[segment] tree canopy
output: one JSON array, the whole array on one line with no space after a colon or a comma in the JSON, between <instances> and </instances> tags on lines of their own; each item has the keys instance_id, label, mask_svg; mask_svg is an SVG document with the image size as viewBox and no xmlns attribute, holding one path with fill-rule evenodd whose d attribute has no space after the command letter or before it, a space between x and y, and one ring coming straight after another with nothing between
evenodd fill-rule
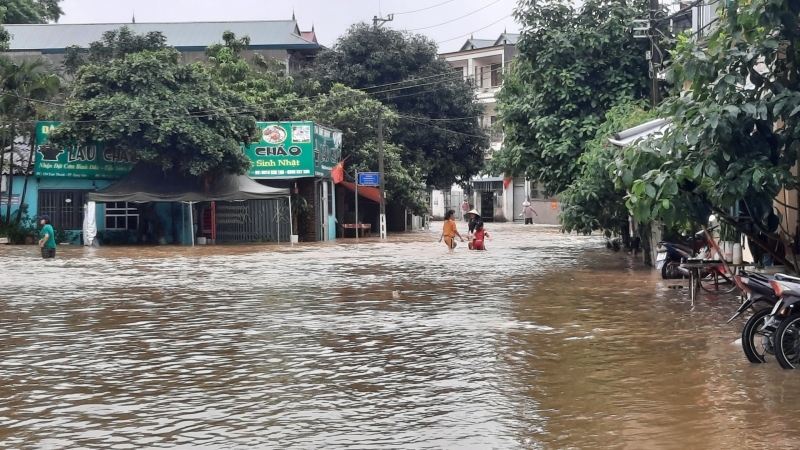
<instances>
[{"instance_id":1,"label":"tree canopy","mask_svg":"<svg viewBox=\"0 0 800 450\"><path fill-rule=\"evenodd\" d=\"M161 32L155 31L144 34L136 34L128 26L123 26L121 29L104 32L100 40L90 43L89 48L85 49L79 46L71 46L67 48L63 64L67 73L74 75L79 68L87 64L101 64L109 62L115 59L123 59L126 55L147 50L155 51L167 48L166 38Z\"/></svg>"},{"instance_id":2,"label":"tree canopy","mask_svg":"<svg viewBox=\"0 0 800 450\"><path fill-rule=\"evenodd\" d=\"M64 109L68 119L50 136L53 143L66 145L76 143L103 142L107 145L130 153L141 160L161 164L162 168L195 175L223 173L243 174L249 169L250 163L241 150L241 143L254 141L257 136L255 110L237 94L224 86L214 77L208 67L200 63L182 65L177 50L168 48L155 51L145 50L103 63L89 63L78 70L74 81L72 95Z\"/></svg>"},{"instance_id":3,"label":"tree canopy","mask_svg":"<svg viewBox=\"0 0 800 450\"><path fill-rule=\"evenodd\" d=\"M608 141L615 133L641 124L656 117L656 112L648 107L644 101L634 101L612 107L605 115L603 124L599 127L595 138L585 144L585 153L579 158L580 174L560 195L562 210L560 218L564 231L587 234L599 230L626 235L628 225L629 213L625 203L626 192L624 188L616 185L612 167L620 150Z\"/></svg>"},{"instance_id":4,"label":"tree canopy","mask_svg":"<svg viewBox=\"0 0 800 450\"><path fill-rule=\"evenodd\" d=\"M258 119L262 121L284 121L297 120L306 103L298 92L297 84L293 78L286 75L285 63L274 60L268 60L257 54L248 63L241 55L251 43L248 35L238 38L229 30L222 35L223 42L209 47L206 52L208 56L211 70L220 83L237 93L248 103L253 105Z\"/></svg>"},{"instance_id":5,"label":"tree canopy","mask_svg":"<svg viewBox=\"0 0 800 450\"><path fill-rule=\"evenodd\" d=\"M438 58L436 44L426 37L384 28L375 29L364 23L352 26L345 36L341 37L333 48L319 55L309 74L325 90L338 83L353 88L363 90L397 112L398 119L389 141L398 146L399 157L409 172L418 174L420 181L433 186L446 187L456 183L464 183L484 169L485 150L489 147L488 133L480 126L479 119L484 113L484 108L476 100L474 84L455 73L449 63Z\"/></svg>"},{"instance_id":6,"label":"tree canopy","mask_svg":"<svg viewBox=\"0 0 800 450\"><path fill-rule=\"evenodd\" d=\"M672 125L663 137L647 141L628 149L616 162L617 182L629 190L627 205L639 220L661 219L668 223L689 219L705 224L710 211L715 212L724 222L735 226L752 240L755 249L768 250L790 267L774 245L797 231L781 229L780 212L773 207L773 201L783 188L793 190L797 189L797 178L792 173L800 147L800 3L786 0L754 0L746 3L734 1L718 10L721 16L719 25L707 39L697 41L684 36L675 50L668 77L678 87L688 86L688 90L667 100L659 113L672 119Z\"/></svg>"},{"instance_id":7,"label":"tree canopy","mask_svg":"<svg viewBox=\"0 0 800 450\"><path fill-rule=\"evenodd\" d=\"M634 20L647 16L647 2L639 0L588 0L578 9L569 0L522 0L513 15L523 27L517 46L519 54L505 78L503 89L498 96L498 107L506 136L503 148L493 159L492 171L510 176L523 175L543 183L548 194L560 193L580 175L579 161L587 141L594 139L607 111L615 105L648 97L648 64L644 57L650 43L633 37Z\"/></svg>"},{"instance_id":8,"label":"tree canopy","mask_svg":"<svg viewBox=\"0 0 800 450\"><path fill-rule=\"evenodd\" d=\"M0 8L4 8L6 12L4 23L11 24L30 24L54 22L58 21L63 13L59 5L62 0L0 0Z\"/></svg>"}]
</instances>

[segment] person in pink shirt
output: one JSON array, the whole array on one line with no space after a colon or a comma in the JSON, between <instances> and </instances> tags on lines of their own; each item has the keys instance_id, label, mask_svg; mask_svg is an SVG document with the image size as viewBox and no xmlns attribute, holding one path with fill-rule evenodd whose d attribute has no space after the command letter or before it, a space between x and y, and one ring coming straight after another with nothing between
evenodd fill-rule
<instances>
[{"instance_id":1,"label":"person in pink shirt","mask_svg":"<svg viewBox=\"0 0 800 450\"><path fill-rule=\"evenodd\" d=\"M469 204L468 203L465 199L461 206L462 216L464 220L465 221L469 220L468 219Z\"/></svg>"}]
</instances>

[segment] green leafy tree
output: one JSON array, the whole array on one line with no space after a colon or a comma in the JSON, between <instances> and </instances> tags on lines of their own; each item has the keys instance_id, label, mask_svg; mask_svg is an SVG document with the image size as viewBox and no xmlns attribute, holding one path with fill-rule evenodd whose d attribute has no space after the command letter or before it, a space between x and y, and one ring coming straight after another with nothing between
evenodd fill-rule
<instances>
[{"instance_id":1,"label":"green leafy tree","mask_svg":"<svg viewBox=\"0 0 800 450\"><path fill-rule=\"evenodd\" d=\"M4 23L11 24L32 24L54 22L58 21L63 13L59 5L60 0L0 0L0 7L5 8L6 14Z\"/></svg>"},{"instance_id":2,"label":"green leafy tree","mask_svg":"<svg viewBox=\"0 0 800 450\"><path fill-rule=\"evenodd\" d=\"M498 96L498 106L506 135L503 149L493 158L492 172L516 176L523 175L543 183L548 194L560 193L580 175L579 161L587 141L594 139L607 111L614 105L644 98L648 96L648 64L644 57L650 43L633 38L634 19L647 17L647 2L639 0L587 0L578 10L569 0L521 0L514 14L518 22L522 24L522 32L517 47L519 54L505 78L503 89Z\"/></svg>"},{"instance_id":3,"label":"green leafy tree","mask_svg":"<svg viewBox=\"0 0 800 450\"><path fill-rule=\"evenodd\" d=\"M426 37L383 28L376 29L364 23L352 26L346 35L340 38L332 49L319 55L309 73L325 90L338 83L356 89L364 90L398 113L398 120L389 141L398 146L402 162L411 172L420 174L422 183L443 187L459 182L464 183L484 169L485 150L489 147L488 132L480 126L478 119L484 112L483 106L476 102L474 85L455 74L447 62L438 58L436 44Z\"/></svg>"},{"instance_id":4,"label":"green leafy tree","mask_svg":"<svg viewBox=\"0 0 800 450\"><path fill-rule=\"evenodd\" d=\"M797 231L781 229L781 213L772 205L781 189L797 190L797 177L792 174L800 147L800 3L789 1L753 0L745 4L734 1L718 10L721 16L719 27L705 41L697 42L683 36L675 51L668 77L677 86L689 86L685 93L667 100L661 112L662 116L672 118L672 125L662 138L648 141L627 150L617 161L617 181L629 191L628 206L639 220L661 219L670 224L690 219L703 224L712 210L724 223L734 226L750 239L754 253L767 252L791 268L798 264L785 258L782 242Z\"/></svg>"},{"instance_id":5,"label":"green leafy tree","mask_svg":"<svg viewBox=\"0 0 800 450\"><path fill-rule=\"evenodd\" d=\"M245 101L258 107L257 118L262 121L284 121L297 120L300 111L304 104L300 99L301 94L297 92L296 82L286 74L285 63L274 60L268 60L257 54L252 61L246 61L241 55L250 44L250 37L237 38L234 33L229 31L222 34L223 43L211 46L206 51L212 71L222 84L242 97Z\"/></svg>"},{"instance_id":6,"label":"green leafy tree","mask_svg":"<svg viewBox=\"0 0 800 450\"><path fill-rule=\"evenodd\" d=\"M625 201L627 193L623 188L616 185L612 170L619 149L607 141L619 131L636 126L653 119L656 114L654 110L649 110L644 101L634 101L614 106L606 113L604 123L599 127L595 138L585 144L585 153L579 158L580 174L560 195L562 210L560 218L564 231L588 234L601 229L609 236L613 233L627 237L629 213Z\"/></svg>"},{"instance_id":7,"label":"green leafy tree","mask_svg":"<svg viewBox=\"0 0 800 450\"><path fill-rule=\"evenodd\" d=\"M79 68L87 64L101 64L109 62L115 59L122 59L129 54L141 52L146 50L155 51L167 48L165 35L157 30L143 34L137 34L128 27L124 26L119 29L104 32L100 40L92 42L86 50L78 45L67 47L63 65L67 73L73 76Z\"/></svg>"},{"instance_id":8,"label":"green leafy tree","mask_svg":"<svg viewBox=\"0 0 800 450\"><path fill-rule=\"evenodd\" d=\"M196 175L212 175L222 173L244 174L249 168L250 162L241 150L241 142L253 142L257 138L256 111L238 95L220 84L207 67L200 63L182 65L178 51L170 49L132 53L102 64L88 64L77 71L72 94L65 108L67 119L51 136L53 143L60 145L94 142L103 142L109 146L127 151L144 161L160 164L165 170Z\"/></svg>"},{"instance_id":9,"label":"green leafy tree","mask_svg":"<svg viewBox=\"0 0 800 450\"><path fill-rule=\"evenodd\" d=\"M330 91L307 102L307 108L302 114L312 120L337 128L343 132L342 144L343 158L347 158L347 169L351 174L354 169L362 172L378 170L378 137L377 120L379 111L383 111L384 131L384 160L386 179L386 191L388 200L402 204L418 214L424 213L429 208L422 195L423 189L421 183L422 175L416 166L405 164L402 158L403 148L391 142L391 137L398 131L399 117L393 110L363 92L337 84L332 87Z\"/></svg>"},{"instance_id":10,"label":"green leafy tree","mask_svg":"<svg viewBox=\"0 0 800 450\"><path fill-rule=\"evenodd\" d=\"M0 116L4 122L0 136L1 145L0 152L0 161L5 162L6 146L10 146L9 171L26 174L21 197L20 204L24 203L26 194L29 176L32 171L35 151L35 121L49 116L52 112L51 102L60 90L60 78L49 71L47 65L42 61L23 61L18 63L6 57L0 57ZM17 145L13 143L21 136L31 145L28 151L16 156ZM6 221L11 221L11 202L7 201ZM20 215L17 215L16 222L20 221Z\"/></svg>"}]
</instances>

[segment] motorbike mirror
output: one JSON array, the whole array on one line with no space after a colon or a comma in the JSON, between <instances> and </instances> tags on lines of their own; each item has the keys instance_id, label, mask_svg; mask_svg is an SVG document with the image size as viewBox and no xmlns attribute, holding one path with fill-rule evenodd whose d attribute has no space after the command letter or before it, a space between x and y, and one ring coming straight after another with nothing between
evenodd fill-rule
<instances>
[{"instance_id":1,"label":"motorbike mirror","mask_svg":"<svg viewBox=\"0 0 800 450\"><path fill-rule=\"evenodd\" d=\"M708 220L711 224L711 222L715 222L716 221L716 217L713 213L712 215L710 215Z\"/></svg>"}]
</instances>

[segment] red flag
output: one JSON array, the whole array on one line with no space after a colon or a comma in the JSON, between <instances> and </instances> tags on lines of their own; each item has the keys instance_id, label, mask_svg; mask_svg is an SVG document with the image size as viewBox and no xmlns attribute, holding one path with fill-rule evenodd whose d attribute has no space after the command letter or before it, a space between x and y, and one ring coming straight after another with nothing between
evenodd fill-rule
<instances>
[{"instance_id":1,"label":"red flag","mask_svg":"<svg viewBox=\"0 0 800 450\"><path fill-rule=\"evenodd\" d=\"M505 189L508 189L509 185L511 184L512 178L505 178L503 184Z\"/></svg>"},{"instance_id":2,"label":"red flag","mask_svg":"<svg viewBox=\"0 0 800 450\"><path fill-rule=\"evenodd\" d=\"M344 179L344 162L350 157L348 156L334 167L331 171L331 177L335 184L341 183Z\"/></svg>"}]
</instances>

